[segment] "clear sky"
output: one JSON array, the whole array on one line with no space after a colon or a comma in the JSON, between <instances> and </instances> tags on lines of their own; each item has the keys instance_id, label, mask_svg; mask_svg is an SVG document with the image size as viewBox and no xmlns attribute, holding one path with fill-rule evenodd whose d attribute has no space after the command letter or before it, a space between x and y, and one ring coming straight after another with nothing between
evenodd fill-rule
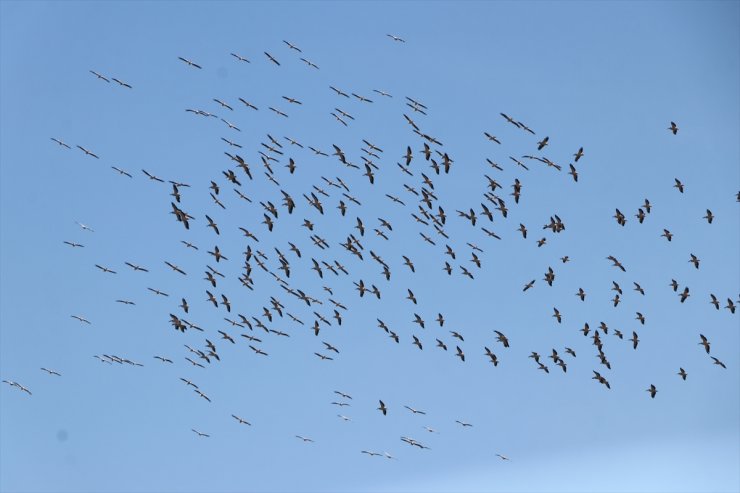
<instances>
[{"instance_id":1,"label":"clear sky","mask_svg":"<svg viewBox=\"0 0 740 493\"><path fill-rule=\"evenodd\" d=\"M729 2L1 2L0 17L0 377L29 389L3 384L0 390L0 490L89 492L326 491L734 491L740 490L740 314L725 308L728 298L738 305L740 236L736 195L740 189L740 3ZM247 247L264 255L265 268L318 301L308 306L250 258L252 291L241 284ZM193 216L188 230L174 218L170 180L181 183L179 208ZM445 152L453 160L450 172L437 174L422 153L425 141L439 164ZM487 175L503 187L493 192L506 202L507 218L483 195L490 191ZM602 321L609 331L598 330L611 370L601 363L592 337ZM340 246L351 233L361 242L364 261ZM433 215L445 210L444 239L418 207ZM311 270L312 261L342 264L349 273ZM184 346L207 352L207 338L221 359L208 363ZM170 324L170 313L200 327L181 333ZM272 233L263 222L268 200L278 208ZM556 214L566 227L560 234L542 228ZM359 281L379 287L381 298L355 290ZM249 165L253 181L224 152L241 156ZM653 208L641 225L635 216L647 197ZM683 304L669 284L674 280L691 294ZM209 266L222 273L215 288L204 278ZM323 216L305 200L312 191L322 200ZM567 374L548 357L555 348L567 366ZM283 204L282 189L296 200L292 215ZM211 199L210 181L217 182L222 208ZM404 114L438 144L415 134ZM420 200L422 188L433 193L431 210ZM286 278L275 248L285 255L291 270ZM528 355L535 350L550 373L544 373ZM337 324L331 299L341 304L342 325ZM110 355L142 364L100 362ZM519 203L511 196L516 178L522 184ZM543 279L550 266L557 276L551 288ZM363 157L377 166L369 183ZM611 390L592 378L594 369L610 382ZM389 266L389 282L370 250ZM495 329L509 337L509 349L496 340ZM313 244L312 233L328 241L326 250ZM359 170L341 164L333 145ZM563 171L524 156L546 157ZM615 308L613 281L624 290ZM271 296L285 307L282 318L272 306ZM627 216L625 227L616 223L616 208ZM273 159L269 178L260 153ZM699 342L702 333L712 346L709 356ZM457 213L473 209L476 225ZM180 380L192 380L211 402ZM617 257L627 271L613 267L607 256ZM218 224L220 235L207 226L206 214ZM229 259L215 263L214 245ZM254 328L234 326L242 314ZM577 184L567 173L572 162L578 171ZM497 355L498 366L491 365L485 347ZM377 319L400 337L396 344ZM208 300L207 289L220 301L216 309ZM231 169L241 185L227 181ZM429 449L403 442L407 436ZM407 145L414 156L406 169Z\"/></svg>"}]
</instances>

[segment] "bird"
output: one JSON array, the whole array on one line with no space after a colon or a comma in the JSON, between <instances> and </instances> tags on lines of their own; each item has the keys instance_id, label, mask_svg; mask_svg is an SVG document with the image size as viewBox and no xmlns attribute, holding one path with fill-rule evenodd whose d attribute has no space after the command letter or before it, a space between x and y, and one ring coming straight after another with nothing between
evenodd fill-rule
<instances>
[{"instance_id":1,"label":"bird","mask_svg":"<svg viewBox=\"0 0 740 493\"><path fill-rule=\"evenodd\" d=\"M232 414L231 416L236 420L237 420L239 424L245 424L249 426L252 426L250 422L247 421L236 415Z\"/></svg>"},{"instance_id":2,"label":"bird","mask_svg":"<svg viewBox=\"0 0 740 493\"><path fill-rule=\"evenodd\" d=\"M715 357L712 356L711 359L713 360L713 364L717 365L723 368L724 369L726 369L726 365L721 361Z\"/></svg>"},{"instance_id":3,"label":"bird","mask_svg":"<svg viewBox=\"0 0 740 493\"><path fill-rule=\"evenodd\" d=\"M271 55L267 52L263 52L270 61L278 66L280 66L280 63Z\"/></svg>"},{"instance_id":4,"label":"bird","mask_svg":"<svg viewBox=\"0 0 740 493\"><path fill-rule=\"evenodd\" d=\"M186 59L182 57L178 57L178 58L189 66L199 69L201 69L203 68L199 65L195 63L190 60Z\"/></svg>"},{"instance_id":5,"label":"bird","mask_svg":"<svg viewBox=\"0 0 740 493\"><path fill-rule=\"evenodd\" d=\"M39 368L50 375L59 376L61 376L61 374L53 370L48 369L43 367Z\"/></svg>"},{"instance_id":6,"label":"bird","mask_svg":"<svg viewBox=\"0 0 740 493\"><path fill-rule=\"evenodd\" d=\"M314 443L314 440L310 438L300 435L295 435L295 437L301 440L305 443Z\"/></svg>"},{"instance_id":7,"label":"bird","mask_svg":"<svg viewBox=\"0 0 740 493\"><path fill-rule=\"evenodd\" d=\"M675 122L671 121L670 123L670 127L668 127L668 131L669 130L674 134L672 135L676 135L679 129Z\"/></svg>"},{"instance_id":8,"label":"bird","mask_svg":"<svg viewBox=\"0 0 740 493\"><path fill-rule=\"evenodd\" d=\"M712 210L706 209L706 215L702 217L704 218L702 219L706 219L709 224L712 224L713 218L714 220L714 216L711 211Z\"/></svg>"},{"instance_id":9,"label":"bird","mask_svg":"<svg viewBox=\"0 0 740 493\"><path fill-rule=\"evenodd\" d=\"M497 342L501 342L505 348L509 348L509 341L507 337L504 334L497 330L493 330L497 335Z\"/></svg>"},{"instance_id":10,"label":"bird","mask_svg":"<svg viewBox=\"0 0 740 493\"><path fill-rule=\"evenodd\" d=\"M196 393L201 397L210 403L211 401L211 400L208 396L198 389L194 389L195 394Z\"/></svg>"},{"instance_id":11,"label":"bird","mask_svg":"<svg viewBox=\"0 0 740 493\"><path fill-rule=\"evenodd\" d=\"M457 350L456 356L458 356L464 363L465 359L465 356L463 352L459 346L456 346L456 352Z\"/></svg>"},{"instance_id":12,"label":"bird","mask_svg":"<svg viewBox=\"0 0 740 493\"><path fill-rule=\"evenodd\" d=\"M686 302L685 301L690 295L689 290L689 286L685 287L682 293L679 293L680 301L682 303Z\"/></svg>"},{"instance_id":13,"label":"bird","mask_svg":"<svg viewBox=\"0 0 740 493\"><path fill-rule=\"evenodd\" d=\"M387 37L391 38L392 40L397 42L401 42L405 43L405 40L395 35L389 34L387 34Z\"/></svg>"},{"instance_id":14,"label":"bird","mask_svg":"<svg viewBox=\"0 0 740 493\"><path fill-rule=\"evenodd\" d=\"M573 165L574 164L569 164L569 166L570 170L568 174L571 175L574 181L574 182L578 182L578 173L576 169Z\"/></svg>"},{"instance_id":15,"label":"bird","mask_svg":"<svg viewBox=\"0 0 740 493\"><path fill-rule=\"evenodd\" d=\"M684 193L684 190L685 188L681 181L677 178L674 178L675 185L674 183L673 187L676 188L677 188L680 193Z\"/></svg>"},{"instance_id":16,"label":"bird","mask_svg":"<svg viewBox=\"0 0 740 493\"><path fill-rule=\"evenodd\" d=\"M106 82L110 82L110 80L97 72L92 70L90 70L88 71L97 77L97 78L102 80Z\"/></svg>"},{"instance_id":17,"label":"bird","mask_svg":"<svg viewBox=\"0 0 740 493\"><path fill-rule=\"evenodd\" d=\"M284 42L289 48L298 52L302 52L298 47L285 40L283 40L283 44Z\"/></svg>"},{"instance_id":18,"label":"bird","mask_svg":"<svg viewBox=\"0 0 740 493\"><path fill-rule=\"evenodd\" d=\"M710 348L711 344L706 337L702 334L700 334L700 338L701 340L698 344L703 346L705 350L705 351L708 355L710 352Z\"/></svg>"},{"instance_id":19,"label":"bird","mask_svg":"<svg viewBox=\"0 0 740 493\"><path fill-rule=\"evenodd\" d=\"M379 400L379 406L376 410L380 410L384 416L387 415L387 408L385 404L382 400Z\"/></svg>"},{"instance_id":20,"label":"bird","mask_svg":"<svg viewBox=\"0 0 740 493\"><path fill-rule=\"evenodd\" d=\"M581 288L580 287L578 291L575 295L579 297L582 300L580 301L585 301L585 297L586 295L585 291Z\"/></svg>"},{"instance_id":21,"label":"bird","mask_svg":"<svg viewBox=\"0 0 740 493\"><path fill-rule=\"evenodd\" d=\"M56 138L52 137L51 136L51 140L55 142L61 146L67 148L67 149L71 149L71 147L69 145L62 141Z\"/></svg>"},{"instance_id":22,"label":"bird","mask_svg":"<svg viewBox=\"0 0 740 493\"><path fill-rule=\"evenodd\" d=\"M463 421L457 420L455 420L455 423L457 423L461 425L463 427L472 427L473 425L469 423Z\"/></svg>"},{"instance_id":23,"label":"bird","mask_svg":"<svg viewBox=\"0 0 740 493\"><path fill-rule=\"evenodd\" d=\"M94 153L91 151L79 145L76 146L76 147L83 151L86 155L99 159L99 156Z\"/></svg>"},{"instance_id":24,"label":"bird","mask_svg":"<svg viewBox=\"0 0 740 493\"><path fill-rule=\"evenodd\" d=\"M164 180L154 175L143 169L142 170L142 171L150 180L158 182L164 183Z\"/></svg>"},{"instance_id":25,"label":"bird","mask_svg":"<svg viewBox=\"0 0 740 493\"><path fill-rule=\"evenodd\" d=\"M654 398L657 392L657 391L656 387L652 384L650 386L646 391L650 393L651 398Z\"/></svg>"},{"instance_id":26,"label":"bird","mask_svg":"<svg viewBox=\"0 0 740 493\"><path fill-rule=\"evenodd\" d=\"M300 60L307 64L308 66L312 68L319 69L318 65L305 58L301 57Z\"/></svg>"},{"instance_id":27,"label":"bird","mask_svg":"<svg viewBox=\"0 0 740 493\"><path fill-rule=\"evenodd\" d=\"M192 431L198 435L200 437L210 437L210 435L199 431L194 429L191 429L191 431ZM200 68L199 66L198 68Z\"/></svg>"},{"instance_id":28,"label":"bird","mask_svg":"<svg viewBox=\"0 0 740 493\"><path fill-rule=\"evenodd\" d=\"M187 275L186 272L179 268L178 266L167 261L164 261L164 263L174 271L179 273L183 275Z\"/></svg>"},{"instance_id":29,"label":"bird","mask_svg":"<svg viewBox=\"0 0 740 493\"><path fill-rule=\"evenodd\" d=\"M235 53L231 53L229 54L237 59L237 60L248 63L252 63L248 59Z\"/></svg>"},{"instance_id":30,"label":"bird","mask_svg":"<svg viewBox=\"0 0 740 493\"><path fill-rule=\"evenodd\" d=\"M133 176L128 172L122 169L115 166L112 166L110 167L121 175L131 178L133 178Z\"/></svg>"},{"instance_id":31,"label":"bird","mask_svg":"<svg viewBox=\"0 0 740 493\"><path fill-rule=\"evenodd\" d=\"M676 374L678 375L684 380L686 380L687 376L687 375L686 371L682 368L680 368L678 373Z\"/></svg>"},{"instance_id":32,"label":"bird","mask_svg":"<svg viewBox=\"0 0 740 493\"><path fill-rule=\"evenodd\" d=\"M699 269L700 258L699 260L694 254L690 254L690 257L689 262L693 264L696 269Z\"/></svg>"},{"instance_id":33,"label":"bird","mask_svg":"<svg viewBox=\"0 0 740 493\"><path fill-rule=\"evenodd\" d=\"M100 264L95 264L95 267L99 269L104 273L117 274L117 272L110 269L104 266L98 265Z\"/></svg>"},{"instance_id":34,"label":"bird","mask_svg":"<svg viewBox=\"0 0 740 493\"><path fill-rule=\"evenodd\" d=\"M426 415L426 412L419 410L418 410L407 405L404 405L404 408L408 409L410 411L414 414Z\"/></svg>"},{"instance_id":35,"label":"bird","mask_svg":"<svg viewBox=\"0 0 740 493\"><path fill-rule=\"evenodd\" d=\"M85 224L75 221L76 224L82 229L90 232L94 232L94 230L89 226Z\"/></svg>"},{"instance_id":36,"label":"bird","mask_svg":"<svg viewBox=\"0 0 740 493\"><path fill-rule=\"evenodd\" d=\"M734 314L736 310L736 307L733 302L730 298L727 298L727 305L724 307L729 310L730 310L731 313Z\"/></svg>"},{"instance_id":37,"label":"bird","mask_svg":"<svg viewBox=\"0 0 740 493\"><path fill-rule=\"evenodd\" d=\"M111 78L111 80L119 84L120 86L132 89L132 86L129 84L123 81L116 78Z\"/></svg>"}]
</instances>

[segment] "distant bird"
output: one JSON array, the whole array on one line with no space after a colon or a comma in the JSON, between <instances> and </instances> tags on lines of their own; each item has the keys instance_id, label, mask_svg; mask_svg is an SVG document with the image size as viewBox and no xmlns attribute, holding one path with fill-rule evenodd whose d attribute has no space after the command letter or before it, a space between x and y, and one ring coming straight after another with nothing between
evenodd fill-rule
<instances>
[{"instance_id":1,"label":"distant bird","mask_svg":"<svg viewBox=\"0 0 740 493\"><path fill-rule=\"evenodd\" d=\"M501 342L505 348L509 348L509 341L507 337L504 334L497 330L493 330L497 335L497 342Z\"/></svg>"},{"instance_id":2,"label":"distant bird","mask_svg":"<svg viewBox=\"0 0 740 493\"><path fill-rule=\"evenodd\" d=\"M100 264L95 264L95 267L99 269L105 273L117 274L117 272L110 269L104 266L98 265Z\"/></svg>"},{"instance_id":3,"label":"distant bird","mask_svg":"<svg viewBox=\"0 0 740 493\"><path fill-rule=\"evenodd\" d=\"M280 66L280 63L271 55L267 52L264 52L264 53L269 60L278 66Z\"/></svg>"},{"instance_id":4,"label":"distant bird","mask_svg":"<svg viewBox=\"0 0 740 493\"><path fill-rule=\"evenodd\" d=\"M681 370L676 374L679 375L684 380L686 380L687 376L687 375L686 371L682 368L678 369Z\"/></svg>"},{"instance_id":5,"label":"distant bird","mask_svg":"<svg viewBox=\"0 0 740 493\"><path fill-rule=\"evenodd\" d=\"M67 148L67 149L71 149L71 147L64 142L60 140L53 137L50 139L55 142L61 146Z\"/></svg>"},{"instance_id":6,"label":"distant bird","mask_svg":"<svg viewBox=\"0 0 740 493\"><path fill-rule=\"evenodd\" d=\"M298 52L302 52L298 47L285 40L283 40L283 44L284 42L289 48Z\"/></svg>"},{"instance_id":7,"label":"distant bird","mask_svg":"<svg viewBox=\"0 0 740 493\"><path fill-rule=\"evenodd\" d=\"M105 81L106 82L110 82L110 80L97 72L92 70L90 70L88 71L97 77L97 78Z\"/></svg>"},{"instance_id":8,"label":"distant bird","mask_svg":"<svg viewBox=\"0 0 740 493\"><path fill-rule=\"evenodd\" d=\"M680 180L676 178L674 178L675 183L672 187L677 188L680 193L684 193L684 186Z\"/></svg>"},{"instance_id":9,"label":"distant bird","mask_svg":"<svg viewBox=\"0 0 740 493\"><path fill-rule=\"evenodd\" d=\"M713 218L714 220L714 216L712 213L709 209L706 209L706 215L702 218L705 219L706 219L709 224L712 224Z\"/></svg>"},{"instance_id":10,"label":"distant bird","mask_svg":"<svg viewBox=\"0 0 740 493\"><path fill-rule=\"evenodd\" d=\"M672 135L676 135L679 129L676 124L675 122L671 121L670 123L670 127L668 127L668 131L669 130L674 134Z\"/></svg>"},{"instance_id":11,"label":"distant bird","mask_svg":"<svg viewBox=\"0 0 740 493\"><path fill-rule=\"evenodd\" d=\"M651 398L654 398L657 392L657 391L656 387L652 384L650 386L646 391L650 393Z\"/></svg>"},{"instance_id":12,"label":"distant bird","mask_svg":"<svg viewBox=\"0 0 740 493\"><path fill-rule=\"evenodd\" d=\"M456 352L457 350L456 356L458 356L464 363L465 359L465 356L463 352L459 346L456 346Z\"/></svg>"},{"instance_id":13,"label":"distant bird","mask_svg":"<svg viewBox=\"0 0 740 493\"><path fill-rule=\"evenodd\" d=\"M253 426L249 422L236 415L232 414L231 416L241 424L245 424L249 426Z\"/></svg>"},{"instance_id":14,"label":"distant bird","mask_svg":"<svg viewBox=\"0 0 740 493\"><path fill-rule=\"evenodd\" d=\"M614 256L610 256L606 258L611 261L612 261L613 265L613 266L618 268L624 272L626 272L626 270L619 260L617 260Z\"/></svg>"},{"instance_id":15,"label":"distant bird","mask_svg":"<svg viewBox=\"0 0 740 493\"><path fill-rule=\"evenodd\" d=\"M49 375L60 376L61 376L61 374L53 370L52 370L42 367L41 370L49 374Z\"/></svg>"},{"instance_id":16,"label":"distant bird","mask_svg":"<svg viewBox=\"0 0 740 493\"><path fill-rule=\"evenodd\" d=\"M111 166L111 168L120 174L126 176L130 178L133 178L133 176L128 172L115 166Z\"/></svg>"},{"instance_id":17,"label":"distant bird","mask_svg":"<svg viewBox=\"0 0 740 493\"><path fill-rule=\"evenodd\" d=\"M459 424L463 427L472 427L473 425L469 423L458 420L455 420L455 422Z\"/></svg>"},{"instance_id":18,"label":"distant bird","mask_svg":"<svg viewBox=\"0 0 740 493\"><path fill-rule=\"evenodd\" d=\"M319 69L318 65L305 58L301 57L300 60L307 64L308 66L312 68Z\"/></svg>"},{"instance_id":19,"label":"distant bird","mask_svg":"<svg viewBox=\"0 0 740 493\"><path fill-rule=\"evenodd\" d=\"M159 182L164 183L164 180L154 175L143 169L142 170L142 171L150 180Z\"/></svg>"},{"instance_id":20,"label":"distant bird","mask_svg":"<svg viewBox=\"0 0 740 493\"><path fill-rule=\"evenodd\" d=\"M385 403L381 400L379 400L379 407L376 409L379 410L383 413L384 416L387 415L387 409Z\"/></svg>"},{"instance_id":21,"label":"distant bird","mask_svg":"<svg viewBox=\"0 0 740 493\"><path fill-rule=\"evenodd\" d=\"M251 63L247 58L243 57L238 54L234 53L230 53L231 55L232 56L236 58L237 60L248 63Z\"/></svg>"},{"instance_id":22,"label":"distant bird","mask_svg":"<svg viewBox=\"0 0 740 493\"><path fill-rule=\"evenodd\" d=\"M706 337L702 334L700 334L700 339L702 340L698 344L703 346L707 354L711 353L710 352L710 346L711 344Z\"/></svg>"},{"instance_id":23,"label":"distant bird","mask_svg":"<svg viewBox=\"0 0 740 493\"><path fill-rule=\"evenodd\" d=\"M132 86L125 82L116 78L114 78L110 79L117 83L121 86L131 89L132 89Z\"/></svg>"},{"instance_id":24,"label":"distant bird","mask_svg":"<svg viewBox=\"0 0 740 493\"><path fill-rule=\"evenodd\" d=\"M29 395L33 395L29 389L15 381L2 380L3 384L4 383L10 384L9 385L17 388L21 391L25 392Z\"/></svg>"},{"instance_id":25,"label":"distant bird","mask_svg":"<svg viewBox=\"0 0 740 493\"><path fill-rule=\"evenodd\" d=\"M682 302L683 304L690 295L689 291L689 287L688 286L684 288L683 292L679 294L681 304Z\"/></svg>"},{"instance_id":26,"label":"distant bird","mask_svg":"<svg viewBox=\"0 0 740 493\"><path fill-rule=\"evenodd\" d=\"M313 439L300 435L295 435L295 437L301 440L305 443L313 443L314 441Z\"/></svg>"},{"instance_id":27,"label":"distant bird","mask_svg":"<svg viewBox=\"0 0 740 493\"><path fill-rule=\"evenodd\" d=\"M339 391L334 391L334 393L340 396L345 399L349 399L352 400L352 396L349 395L349 394Z\"/></svg>"},{"instance_id":28,"label":"distant bird","mask_svg":"<svg viewBox=\"0 0 740 493\"><path fill-rule=\"evenodd\" d=\"M724 307L729 310L730 310L731 313L734 314L736 310L736 307L733 302L730 298L727 298L727 305Z\"/></svg>"},{"instance_id":29,"label":"distant bird","mask_svg":"<svg viewBox=\"0 0 740 493\"><path fill-rule=\"evenodd\" d=\"M711 359L713 360L713 364L720 366L724 369L726 369L726 365L721 361L715 357L712 356Z\"/></svg>"},{"instance_id":30,"label":"distant bird","mask_svg":"<svg viewBox=\"0 0 740 493\"><path fill-rule=\"evenodd\" d=\"M203 68L199 65L189 60L182 57L178 57L178 59L179 59L188 65L195 68L201 69Z\"/></svg>"},{"instance_id":31,"label":"distant bird","mask_svg":"<svg viewBox=\"0 0 740 493\"><path fill-rule=\"evenodd\" d=\"M693 264L696 269L700 268L699 267L700 259L697 258L694 254L690 254L690 257L689 262Z\"/></svg>"},{"instance_id":32,"label":"distant bird","mask_svg":"<svg viewBox=\"0 0 740 493\"><path fill-rule=\"evenodd\" d=\"M193 429L190 430L192 431L198 435L200 437L210 437L210 435L205 433L203 433L197 430ZM198 68L200 68L199 66Z\"/></svg>"},{"instance_id":33,"label":"distant bird","mask_svg":"<svg viewBox=\"0 0 740 493\"><path fill-rule=\"evenodd\" d=\"M408 409L410 411L414 414L426 415L426 412L412 408L412 407L405 405L404 404L404 408Z\"/></svg>"},{"instance_id":34,"label":"distant bird","mask_svg":"<svg viewBox=\"0 0 740 493\"><path fill-rule=\"evenodd\" d=\"M576 168L571 164L569 164L569 166L570 170L568 174L572 176L573 180L576 182L578 182L578 174Z\"/></svg>"},{"instance_id":35,"label":"distant bird","mask_svg":"<svg viewBox=\"0 0 740 493\"><path fill-rule=\"evenodd\" d=\"M718 310L720 309L720 305L719 301L715 295L710 293L710 299L711 297L710 303Z\"/></svg>"},{"instance_id":36,"label":"distant bird","mask_svg":"<svg viewBox=\"0 0 740 493\"><path fill-rule=\"evenodd\" d=\"M387 38L388 37L395 41L400 42L404 42L405 44L405 40L397 36L391 34L387 34Z\"/></svg>"},{"instance_id":37,"label":"distant bird","mask_svg":"<svg viewBox=\"0 0 740 493\"><path fill-rule=\"evenodd\" d=\"M85 148L79 145L76 146L76 147L83 151L85 154L93 157L97 159L99 159L99 156Z\"/></svg>"},{"instance_id":38,"label":"distant bird","mask_svg":"<svg viewBox=\"0 0 740 493\"><path fill-rule=\"evenodd\" d=\"M497 454L499 453L495 454L498 457L502 460L505 461L509 461L511 460L507 457L501 454Z\"/></svg>"}]
</instances>

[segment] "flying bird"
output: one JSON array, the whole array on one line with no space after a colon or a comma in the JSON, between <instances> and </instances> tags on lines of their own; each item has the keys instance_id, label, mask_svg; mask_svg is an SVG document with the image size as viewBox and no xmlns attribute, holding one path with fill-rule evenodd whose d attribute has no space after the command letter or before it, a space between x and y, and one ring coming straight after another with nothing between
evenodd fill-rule
<instances>
[{"instance_id":1,"label":"flying bird","mask_svg":"<svg viewBox=\"0 0 740 493\"><path fill-rule=\"evenodd\" d=\"M190 60L186 59L182 57L178 57L178 59L182 61L187 64L187 65L198 69L202 69L203 68L199 65L195 63Z\"/></svg>"}]
</instances>

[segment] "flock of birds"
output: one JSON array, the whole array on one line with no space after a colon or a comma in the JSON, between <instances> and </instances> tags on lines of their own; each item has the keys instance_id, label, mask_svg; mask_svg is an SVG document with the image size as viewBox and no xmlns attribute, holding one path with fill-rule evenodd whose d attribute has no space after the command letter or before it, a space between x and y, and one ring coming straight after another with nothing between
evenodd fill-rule
<instances>
[{"instance_id":1,"label":"flock of birds","mask_svg":"<svg viewBox=\"0 0 740 493\"><path fill-rule=\"evenodd\" d=\"M225 168L204 185L168 180L142 168L142 177L158 184L160 194L169 196L169 215L181 226L183 254L204 257L203 277L194 279L185 269L169 259L162 262L171 272L202 285L203 298L193 299L146 285L151 295L160 297L173 331L173 347L183 348L180 357L153 355L159 363L205 369L227 356L218 345L242 345L257 357L269 357L267 338L291 338L298 330L313 334L318 342L313 353L318 360L332 362L342 350L328 338L343 324L350 306L372 298L383 300L383 288L394 279L415 275L417 267L412 254L387 256L382 252L394 249L394 231L418 228L419 248L403 245L421 256L433 256L446 276L462 276L473 281L484 270L486 247L453 238L447 233L449 222L458 220L489 242L505 240L507 233L531 240L532 229L547 232L534 240L539 248L547 244L549 238L566 232L566 222L555 213L540 228L507 224L508 213L525 196L523 179L514 178L509 199L499 178L490 175L503 171L505 165L488 158L483 180L486 190L479 196L467 195L472 204L452 210L438 197L435 185L454 176L455 158L437 136L430 135L420 120L431 110L419 100L405 96L403 118L414 141L401 152L388 151L366 138L357 150L335 144L323 148L286 136L278 139L267 133L257 149L245 150L238 137L242 131L234 122L209 110L186 108L188 114L221 123L230 136L222 137ZM409 344L421 351L431 345L463 361L483 357L494 367L504 363L499 356L510 348L510 335L495 329L491 344L478 348L466 347L462 329L447 330L445 314L425 306L412 289L406 288L410 327L398 328L378 317L375 323L390 344ZM590 377L609 390L611 364L606 351L608 337L625 340L637 351L641 340L636 330L629 335L602 322L593 328L586 322L579 332L590 339L600 366ZM526 175L532 166L542 166L560 172L565 169L573 181L578 183L580 165L586 154L584 147L575 149L567 165L560 164L542 154L551 142L545 135L532 144L532 154L508 157L507 164ZM362 105L377 104L371 97L329 86L338 103L327 113L344 128L360 118ZM537 370L550 374L552 364L567 373L569 360L577 357L574 349L568 346L544 356L533 350L529 355ZM307 175L292 180L309 159L334 159L344 174L309 182ZM682 304L691 296L706 297L712 307L736 314L736 302L725 295L695 293L673 279L669 286ZM237 279L241 287L265 299L262 308L246 312L238 294L222 290L227 279ZM264 51L265 62L280 67L290 53L312 70L320 70L297 46L285 40L287 52L277 56ZM192 321L191 309L206 304L217 310L224 326L213 329ZM302 224L285 244L271 243L271 233L294 214L303 216ZM240 96L234 103L212 97L218 111L236 115L263 109ZM91 263L104 275L117 275L120 268L147 275L153 267L122 259L120 267ZM501 112L500 134L510 131L537 135L525 122ZM237 209L240 216L258 218L233 231L225 231L219 219ZM113 354L94 355L102 364L144 366L140 362ZM190 208L190 194L208 193L213 205L209 212ZM696 340L713 364L726 369L726 365L711 352L711 341L701 333ZM96 80L133 91L132 84L91 70ZM201 346L178 343L178 335L187 331L202 332ZM200 399L210 403L210 397L192 378L179 378ZM640 224L649 219L652 206L647 198L633 214ZM622 302L625 281L612 281L614 308ZM402 191L378 189L381 177L395 173L386 183L395 184L404 181ZM375 208L362 205L369 195L387 198L387 207ZM364 279L354 275L360 265L377 268L378 276ZM336 389L334 405L343 409L354 397ZM430 449L423 441L403 435L399 440L413 448ZM558 272L550 265L543 275L544 284L554 286ZM336 299L341 286L354 286L354 299ZM481 136L499 149L504 138L486 131ZM181 56L182 69L203 70L203 65ZM396 410L379 398L376 410L385 417ZM280 102L292 108L305 105L302 100L285 95ZM622 274L629 270L615 255L605 257ZM362 449L362 455L395 459L390 453ZM348 186L349 176L366 178L365 188ZM288 118L290 112L275 105L265 107L279 117ZM617 208L613 217L621 227L631 219ZM75 145L85 156L102 161L101 156L84 146ZM138 173L111 165L111 169L130 180ZM313 277L303 285L293 281L296 270ZM15 380L2 381L29 396L33 393ZM229 417L239 425L253 426L251 422L234 413ZM399 97L375 88L375 97L390 100ZM686 259L697 270L702 260L693 252ZM562 325L564 314L553 306L552 319ZM249 58L231 52L235 63L254 63ZM539 280L534 278L523 284L523 293L533 289ZM93 325L84 315L76 313L70 316L82 324ZM82 241L63 240L72 249L85 248ZM404 410L423 417L426 412L404 404ZM647 294L638 282L628 281L641 297ZM588 293L580 286L574 294L584 302ZM358 105L353 114L341 107L351 101ZM702 220L712 225L714 215L708 208ZM73 149L60 138L51 137L62 149ZM637 310L635 320L644 327L647 318ZM658 388L647 381L650 398L655 398ZM679 126L671 121L667 131L678 136ZM670 243L674 233L664 228L661 236ZM682 194L686 186L676 177L674 187ZM678 377L686 380L688 372L682 367L676 369ZM205 233L212 240L206 245L196 243ZM323 229L319 227L331 213L334 221ZM294 437L309 444L315 439L299 434ZM119 304L135 306L135 300L116 299ZM208 438L211 434L192 428L197 437ZM94 233L93 227L77 222L86 233ZM51 376L60 377L59 371L40 368ZM265 194L263 201L252 197L261 189ZM405 43L402 37L387 35L394 42ZM342 421L352 421L348 415L337 414ZM473 424L455 420L464 429ZM231 240L229 234L240 235L241 241ZM435 323L441 330L429 335ZM562 265L573 259L563 255Z\"/></svg>"}]
</instances>

